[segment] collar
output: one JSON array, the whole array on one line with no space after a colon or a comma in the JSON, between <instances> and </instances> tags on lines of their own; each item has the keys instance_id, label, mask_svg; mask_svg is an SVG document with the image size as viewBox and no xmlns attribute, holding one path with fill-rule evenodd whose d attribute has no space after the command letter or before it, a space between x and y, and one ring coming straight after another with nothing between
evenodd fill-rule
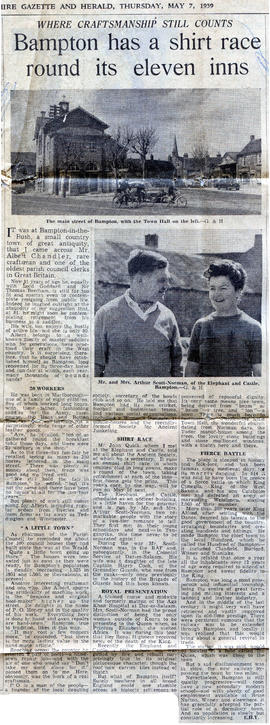
<instances>
[{"instance_id":1,"label":"collar","mask_svg":"<svg viewBox=\"0 0 270 725\"><path fill-rule=\"evenodd\" d=\"M159 308L159 302L156 302L151 305L145 312L142 311L137 302L130 297L129 290L128 290L124 293L124 297L129 307L144 321L146 321L149 315L150 314Z\"/></svg>"}]
</instances>

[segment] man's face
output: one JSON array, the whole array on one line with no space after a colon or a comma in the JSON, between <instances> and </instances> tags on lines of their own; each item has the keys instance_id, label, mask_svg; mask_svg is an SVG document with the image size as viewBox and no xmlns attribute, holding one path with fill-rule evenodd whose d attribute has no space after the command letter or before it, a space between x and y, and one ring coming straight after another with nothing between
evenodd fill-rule
<instances>
[{"instance_id":1,"label":"man's face","mask_svg":"<svg viewBox=\"0 0 270 725\"><path fill-rule=\"evenodd\" d=\"M157 269L150 273L139 276L137 288L138 295L141 302L155 302L163 299L167 289L169 285L169 274L168 267L160 269Z\"/></svg>"},{"instance_id":2,"label":"man's face","mask_svg":"<svg viewBox=\"0 0 270 725\"><path fill-rule=\"evenodd\" d=\"M209 283L209 296L211 303L217 312L224 315L229 314L234 311L237 306L238 298L238 294L230 280L227 276L220 275L216 277L211 277Z\"/></svg>"}]
</instances>

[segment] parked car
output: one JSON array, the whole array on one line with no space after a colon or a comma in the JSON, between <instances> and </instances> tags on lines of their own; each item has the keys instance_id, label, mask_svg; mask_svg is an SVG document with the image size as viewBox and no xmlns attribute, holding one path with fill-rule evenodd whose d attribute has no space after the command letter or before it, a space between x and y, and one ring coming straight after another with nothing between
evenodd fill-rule
<instances>
[{"instance_id":1,"label":"parked car","mask_svg":"<svg viewBox=\"0 0 270 725\"><path fill-rule=\"evenodd\" d=\"M26 187L26 185L25 180L21 179L21 180L12 179L11 188L13 193L14 193L18 194L25 193Z\"/></svg>"},{"instance_id":2,"label":"parked car","mask_svg":"<svg viewBox=\"0 0 270 725\"><path fill-rule=\"evenodd\" d=\"M186 181L182 178L177 178L175 181L175 187L178 188L185 188L186 186Z\"/></svg>"},{"instance_id":3,"label":"parked car","mask_svg":"<svg viewBox=\"0 0 270 725\"><path fill-rule=\"evenodd\" d=\"M200 186L203 187L207 187L208 185L208 178L204 177L202 177L198 180L200 181Z\"/></svg>"},{"instance_id":4,"label":"parked car","mask_svg":"<svg viewBox=\"0 0 270 725\"><path fill-rule=\"evenodd\" d=\"M199 179L195 179L191 178L186 180L186 186L193 188L200 188L201 186L201 181Z\"/></svg>"},{"instance_id":5,"label":"parked car","mask_svg":"<svg viewBox=\"0 0 270 725\"><path fill-rule=\"evenodd\" d=\"M215 184L215 188L223 190L240 190L240 183L233 178L229 178L225 177L224 178L220 178L216 180Z\"/></svg>"}]
</instances>

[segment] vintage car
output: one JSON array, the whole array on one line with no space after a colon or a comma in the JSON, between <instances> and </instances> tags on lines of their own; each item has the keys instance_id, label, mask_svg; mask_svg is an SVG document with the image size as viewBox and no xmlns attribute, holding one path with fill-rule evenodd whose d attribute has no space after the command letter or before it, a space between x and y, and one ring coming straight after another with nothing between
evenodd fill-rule
<instances>
[{"instance_id":1,"label":"vintage car","mask_svg":"<svg viewBox=\"0 0 270 725\"><path fill-rule=\"evenodd\" d=\"M238 190L240 189L240 185L238 181L236 179L228 177L223 177L225 178L218 178L215 182L215 188L223 190Z\"/></svg>"}]
</instances>

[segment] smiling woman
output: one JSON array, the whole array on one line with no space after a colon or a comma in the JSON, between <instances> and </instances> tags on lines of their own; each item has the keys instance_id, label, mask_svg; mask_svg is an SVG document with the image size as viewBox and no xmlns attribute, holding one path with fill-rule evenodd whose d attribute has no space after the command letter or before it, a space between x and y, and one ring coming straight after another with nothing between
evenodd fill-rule
<instances>
[{"instance_id":1,"label":"smiling woman","mask_svg":"<svg viewBox=\"0 0 270 725\"><path fill-rule=\"evenodd\" d=\"M246 283L246 272L240 264L229 260L224 260L221 262L211 263L204 273L209 282L209 298L215 311L208 316L200 319L194 325L191 336L185 373L186 377L236 377L257 376L261 375L261 325L240 309L238 305Z\"/></svg>"}]
</instances>

